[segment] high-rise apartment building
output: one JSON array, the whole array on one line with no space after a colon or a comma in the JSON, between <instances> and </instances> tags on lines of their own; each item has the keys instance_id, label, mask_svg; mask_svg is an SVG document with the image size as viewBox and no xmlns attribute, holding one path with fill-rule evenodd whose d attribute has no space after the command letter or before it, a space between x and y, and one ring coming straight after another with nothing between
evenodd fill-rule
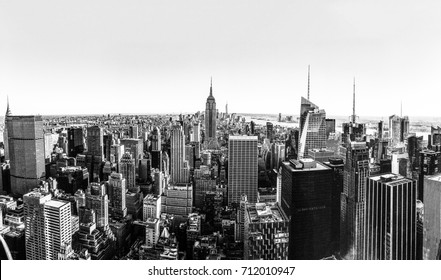
<instances>
[{"instance_id":1,"label":"high-rise apartment building","mask_svg":"<svg viewBox=\"0 0 441 280\"><path fill-rule=\"evenodd\" d=\"M321 163L308 159L300 159L282 163L282 184L281 207L284 212L290 220L289 241L289 248L288 253L289 259L307 259L305 260L320 259L332 255L331 239L332 237L332 206L333 170Z\"/></svg>"},{"instance_id":2,"label":"high-rise apartment building","mask_svg":"<svg viewBox=\"0 0 441 280\"><path fill-rule=\"evenodd\" d=\"M441 260L441 173L436 175L428 176L424 177L424 208L423 231L423 259L428 260Z\"/></svg>"},{"instance_id":3,"label":"high-rise apartment building","mask_svg":"<svg viewBox=\"0 0 441 280\"><path fill-rule=\"evenodd\" d=\"M415 260L416 256L417 240L416 236L417 232L416 195L417 194L416 181L411 180L399 175L390 173L377 176L369 177L366 188L365 211L366 215L365 220L365 232L364 259L369 260Z\"/></svg>"},{"instance_id":4,"label":"high-rise apartment building","mask_svg":"<svg viewBox=\"0 0 441 280\"><path fill-rule=\"evenodd\" d=\"M156 218L147 218L145 221L146 228L145 243L148 249L149 248L153 248L156 244L160 236L160 220Z\"/></svg>"},{"instance_id":5,"label":"high-rise apartment building","mask_svg":"<svg viewBox=\"0 0 441 280\"><path fill-rule=\"evenodd\" d=\"M258 150L257 143L258 139L257 136L230 136L228 143L228 204L239 203L242 194L246 194L249 203L257 203L258 183Z\"/></svg>"},{"instance_id":6,"label":"high-rise apartment building","mask_svg":"<svg viewBox=\"0 0 441 280\"><path fill-rule=\"evenodd\" d=\"M151 218L158 219L160 218L161 210L161 196L149 194L144 198L143 203L143 221L147 221L147 219Z\"/></svg>"},{"instance_id":7,"label":"high-rise apartment building","mask_svg":"<svg viewBox=\"0 0 441 280\"><path fill-rule=\"evenodd\" d=\"M58 254L66 243L70 245L72 240L71 223L71 203L64 201L52 200L50 194L43 191L33 191L23 196L25 223L25 236L26 258L29 260L57 260Z\"/></svg>"},{"instance_id":8,"label":"high-rise apartment building","mask_svg":"<svg viewBox=\"0 0 441 280\"><path fill-rule=\"evenodd\" d=\"M45 177L44 139L43 126L43 122L41 116L6 116L7 137L8 147L7 146L10 163L11 192L16 194L23 195L27 193L38 185L39 180Z\"/></svg>"},{"instance_id":9,"label":"high-rise apartment building","mask_svg":"<svg viewBox=\"0 0 441 280\"><path fill-rule=\"evenodd\" d=\"M369 162L369 150L366 146L366 142L352 142L347 148L346 159L344 171L343 192L341 195L340 232L340 254L347 259L363 259L364 236L365 218L365 198L366 178L370 175Z\"/></svg>"}]
</instances>

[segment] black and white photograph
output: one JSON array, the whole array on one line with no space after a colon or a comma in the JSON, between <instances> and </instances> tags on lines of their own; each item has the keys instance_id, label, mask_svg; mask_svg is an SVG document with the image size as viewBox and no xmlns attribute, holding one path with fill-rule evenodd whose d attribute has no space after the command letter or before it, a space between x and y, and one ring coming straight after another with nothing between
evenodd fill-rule
<instances>
[{"instance_id":1,"label":"black and white photograph","mask_svg":"<svg viewBox=\"0 0 441 280\"><path fill-rule=\"evenodd\" d=\"M5 279L34 277L32 270L57 265L64 270L73 267L62 260L90 260L100 268L121 267L128 273L106 271L105 278L224 277L260 277L302 279L306 276L336 279L349 264L359 267L384 268L387 259L404 280L421 276L440 265L441 255L441 1L377 0L273 0L130 0L0 0L0 253ZM94 273L94 265L83 261L76 268L86 267L85 273ZM379 277L378 271L370 271L364 276ZM324 267L336 266L328 275ZM385 275L394 276L391 266ZM21 263L14 260L45 261ZM30 270L19 270L30 263ZM42 275L35 279L49 279Z\"/></svg>"}]
</instances>

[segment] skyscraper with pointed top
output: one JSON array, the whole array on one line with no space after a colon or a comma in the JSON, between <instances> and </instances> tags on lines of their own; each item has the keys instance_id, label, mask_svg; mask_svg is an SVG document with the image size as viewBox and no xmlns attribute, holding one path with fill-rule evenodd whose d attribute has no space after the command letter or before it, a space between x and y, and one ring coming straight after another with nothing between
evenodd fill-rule
<instances>
[{"instance_id":1,"label":"skyscraper with pointed top","mask_svg":"<svg viewBox=\"0 0 441 280\"><path fill-rule=\"evenodd\" d=\"M217 112L216 107L216 103L215 99L213 95L212 84L212 80L211 78L210 85L210 92L209 97L208 97L206 102L205 117L205 137L206 147L208 144L208 148L214 148L216 145L213 144L217 143L216 135L216 118Z\"/></svg>"},{"instance_id":2,"label":"skyscraper with pointed top","mask_svg":"<svg viewBox=\"0 0 441 280\"><path fill-rule=\"evenodd\" d=\"M4 150L4 152L5 160L9 160L9 152L8 137L6 121L6 118L11 115L11 112L9 104L9 98L7 95L7 107L5 115L5 122L3 134Z\"/></svg>"},{"instance_id":3,"label":"skyscraper with pointed top","mask_svg":"<svg viewBox=\"0 0 441 280\"><path fill-rule=\"evenodd\" d=\"M348 141L362 141L366 133L366 129L365 124L359 123L357 122L357 118L355 110L355 78L354 76L353 85L353 103L352 114L349 118L349 122L345 123L343 123L342 128L343 128L342 141L343 144L346 145Z\"/></svg>"}]
</instances>

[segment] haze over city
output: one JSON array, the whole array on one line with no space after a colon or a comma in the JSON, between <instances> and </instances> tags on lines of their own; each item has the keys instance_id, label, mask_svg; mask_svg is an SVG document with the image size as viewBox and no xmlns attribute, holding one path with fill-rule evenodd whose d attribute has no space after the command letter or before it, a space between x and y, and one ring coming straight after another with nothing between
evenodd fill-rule
<instances>
[{"instance_id":1,"label":"haze over city","mask_svg":"<svg viewBox=\"0 0 441 280\"><path fill-rule=\"evenodd\" d=\"M440 1L271 1L129 1L46 1L0 1L0 110L5 111L7 94L14 109L14 114L83 114L195 112L203 109L211 75L215 95L221 112L228 101L230 112L267 113L296 115L300 106L300 97L307 93L307 67L311 64L311 100L332 115L351 115L352 80L355 76L357 85L357 114L361 116L388 116L400 113L400 102L403 101L403 115L416 116L434 116L439 107L441 88L439 81L441 74L441 40Z\"/></svg>"}]
</instances>

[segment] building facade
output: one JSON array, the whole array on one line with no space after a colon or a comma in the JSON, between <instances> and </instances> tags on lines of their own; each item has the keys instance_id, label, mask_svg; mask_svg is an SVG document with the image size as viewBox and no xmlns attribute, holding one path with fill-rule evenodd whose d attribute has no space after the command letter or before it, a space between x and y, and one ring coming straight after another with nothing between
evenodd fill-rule
<instances>
[{"instance_id":1,"label":"building facade","mask_svg":"<svg viewBox=\"0 0 441 280\"><path fill-rule=\"evenodd\" d=\"M258 152L257 143L258 141L257 136L230 136L228 144L228 204L239 203L242 194L246 194L249 203L257 203L258 181Z\"/></svg>"}]
</instances>

